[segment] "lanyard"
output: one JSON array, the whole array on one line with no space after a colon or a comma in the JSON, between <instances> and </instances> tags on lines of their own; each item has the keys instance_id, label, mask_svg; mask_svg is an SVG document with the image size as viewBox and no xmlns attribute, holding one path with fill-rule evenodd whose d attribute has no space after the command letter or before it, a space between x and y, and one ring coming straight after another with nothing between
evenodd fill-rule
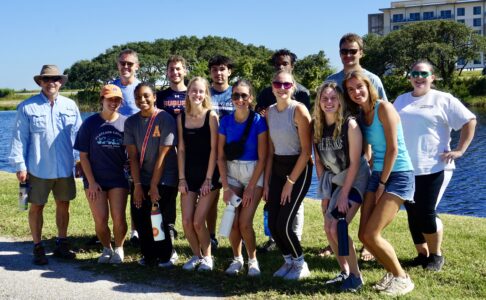
<instances>
[{"instance_id":1,"label":"lanyard","mask_svg":"<svg viewBox=\"0 0 486 300\"><path fill-rule=\"evenodd\" d=\"M149 122L144 139L140 155L140 168L141 170L142 166L145 154L148 141L152 127L156 117L160 111L159 109L155 108L155 110L152 115Z\"/></svg>"}]
</instances>

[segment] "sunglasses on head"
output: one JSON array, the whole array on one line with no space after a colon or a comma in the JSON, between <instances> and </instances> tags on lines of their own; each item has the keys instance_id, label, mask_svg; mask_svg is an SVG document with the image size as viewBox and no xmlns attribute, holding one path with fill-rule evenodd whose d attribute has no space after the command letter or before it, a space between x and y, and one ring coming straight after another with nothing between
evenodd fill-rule
<instances>
[{"instance_id":1,"label":"sunglasses on head","mask_svg":"<svg viewBox=\"0 0 486 300\"><path fill-rule=\"evenodd\" d=\"M359 49L351 49L341 48L340 50L340 54L343 55L349 55L347 54L356 55L358 53Z\"/></svg>"},{"instance_id":2,"label":"sunglasses on head","mask_svg":"<svg viewBox=\"0 0 486 300\"><path fill-rule=\"evenodd\" d=\"M120 66L124 67L126 66L131 67L135 64L134 62L124 61L119 61L118 64L119 62Z\"/></svg>"},{"instance_id":3,"label":"sunglasses on head","mask_svg":"<svg viewBox=\"0 0 486 300\"><path fill-rule=\"evenodd\" d=\"M61 81L62 78L59 76L45 76L47 77L42 77L41 81L42 80L44 82L57 82Z\"/></svg>"},{"instance_id":4,"label":"sunglasses on head","mask_svg":"<svg viewBox=\"0 0 486 300\"><path fill-rule=\"evenodd\" d=\"M422 78L426 78L433 74L429 71L413 71L409 73L412 78L417 78L421 77Z\"/></svg>"},{"instance_id":5,"label":"sunglasses on head","mask_svg":"<svg viewBox=\"0 0 486 300\"><path fill-rule=\"evenodd\" d=\"M244 101L247 101L250 97L250 95L245 93L233 93L231 96L232 100L236 100L234 101L241 99Z\"/></svg>"},{"instance_id":6,"label":"sunglasses on head","mask_svg":"<svg viewBox=\"0 0 486 300\"><path fill-rule=\"evenodd\" d=\"M273 80L272 85L275 89L290 89L293 85L293 83L291 82L284 82L274 81Z\"/></svg>"}]
</instances>

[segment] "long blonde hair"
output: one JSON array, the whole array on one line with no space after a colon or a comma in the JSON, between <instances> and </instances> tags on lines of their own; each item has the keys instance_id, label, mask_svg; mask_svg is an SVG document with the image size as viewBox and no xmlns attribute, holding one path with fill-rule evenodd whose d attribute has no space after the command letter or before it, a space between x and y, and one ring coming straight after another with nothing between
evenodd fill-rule
<instances>
[{"instance_id":1,"label":"long blonde hair","mask_svg":"<svg viewBox=\"0 0 486 300\"><path fill-rule=\"evenodd\" d=\"M366 75L361 71L353 71L345 75L342 85L344 90L344 98L348 108L354 114L358 114L360 110L359 105L354 102L351 98L347 90L347 86L346 85L349 80L353 78L357 79L365 84L368 90L368 99L366 99L370 102L370 106L373 110L376 103L379 99L379 95L376 89L369 79L367 75Z\"/></svg>"},{"instance_id":2,"label":"long blonde hair","mask_svg":"<svg viewBox=\"0 0 486 300\"><path fill-rule=\"evenodd\" d=\"M190 90L193 84L197 81L199 81L203 83L205 87L205 96L202 105L204 108L211 109L212 107L211 98L209 88L209 82L204 78L199 76L195 76L197 77L192 78L189 83L187 87L187 91L185 99L185 110L187 114L191 113L192 108L191 106L191 102L189 98L190 96Z\"/></svg>"},{"instance_id":3,"label":"long blonde hair","mask_svg":"<svg viewBox=\"0 0 486 300\"><path fill-rule=\"evenodd\" d=\"M314 133L314 142L318 143L322 140L323 130L327 125L325 119L325 114L322 110L320 106L320 100L321 96L325 89L329 88L335 91L340 105L335 114L335 126L333 134L333 139L335 140L341 134L342 126L344 122L344 116L346 109L343 93L341 89L338 84L334 81L326 81L318 88L314 105L313 119Z\"/></svg>"}]
</instances>

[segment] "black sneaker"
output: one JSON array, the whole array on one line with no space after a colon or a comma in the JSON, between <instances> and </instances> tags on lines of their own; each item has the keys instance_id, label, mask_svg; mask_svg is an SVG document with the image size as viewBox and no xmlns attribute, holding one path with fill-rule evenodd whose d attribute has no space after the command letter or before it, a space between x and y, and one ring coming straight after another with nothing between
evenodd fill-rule
<instances>
[{"instance_id":1,"label":"black sneaker","mask_svg":"<svg viewBox=\"0 0 486 300\"><path fill-rule=\"evenodd\" d=\"M210 237L211 246L211 250L213 251L218 249L219 242L218 241L215 237Z\"/></svg>"},{"instance_id":2,"label":"black sneaker","mask_svg":"<svg viewBox=\"0 0 486 300\"><path fill-rule=\"evenodd\" d=\"M271 251L276 249L276 244L274 240L272 239L270 239L261 246L257 248L257 253L267 253Z\"/></svg>"},{"instance_id":3,"label":"black sneaker","mask_svg":"<svg viewBox=\"0 0 486 300\"><path fill-rule=\"evenodd\" d=\"M60 240L58 244L54 250L53 255L59 258L68 259L74 259L76 255L73 251L69 249L69 244L67 240Z\"/></svg>"},{"instance_id":4,"label":"black sneaker","mask_svg":"<svg viewBox=\"0 0 486 300\"><path fill-rule=\"evenodd\" d=\"M430 271L440 271L445 261L443 256L438 255L434 254L430 254L430 255L428 258L427 265L426 263L425 269L429 270Z\"/></svg>"},{"instance_id":5,"label":"black sneaker","mask_svg":"<svg viewBox=\"0 0 486 300\"><path fill-rule=\"evenodd\" d=\"M428 262L428 257L421 253L419 253L417 257L416 257L411 261L409 265L412 267L416 267L420 266L424 268L425 268Z\"/></svg>"},{"instance_id":6,"label":"black sneaker","mask_svg":"<svg viewBox=\"0 0 486 300\"><path fill-rule=\"evenodd\" d=\"M43 246L40 243L39 245L35 245L33 251L34 258L33 259L33 263L36 265L44 265L48 264L48 260L45 254L45 250Z\"/></svg>"}]
</instances>

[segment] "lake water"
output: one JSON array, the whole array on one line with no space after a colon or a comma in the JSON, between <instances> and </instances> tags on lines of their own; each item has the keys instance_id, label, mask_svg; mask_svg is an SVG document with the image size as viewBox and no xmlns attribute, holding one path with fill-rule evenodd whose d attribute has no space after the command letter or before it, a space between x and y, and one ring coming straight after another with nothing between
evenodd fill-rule
<instances>
[{"instance_id":1,"label":"lake water","mask_svg":"<svg viewBox=\"0 0 486 300\"><path fill-rule=\"evenodd\" d=\"M473 110L478 119L475 137L471 145L465 155L456 162L456 169L452 179L438 208L438 212L460 215L464 215L480 217L486 217L486 156L482 151L486 151L486 110ZM15 111L0 111L0 170L10 172L14 172L13 168L9 165L7 160L10 149L12 134L12 128L15 121ZM310 198L316 198L316 191L317 179L314 171L311 187L307 195ZM452 149L457 142L459 134L453 131ZM83 119L91 114L89 113L83 113Z\"/></svg>"}]
</instances>

